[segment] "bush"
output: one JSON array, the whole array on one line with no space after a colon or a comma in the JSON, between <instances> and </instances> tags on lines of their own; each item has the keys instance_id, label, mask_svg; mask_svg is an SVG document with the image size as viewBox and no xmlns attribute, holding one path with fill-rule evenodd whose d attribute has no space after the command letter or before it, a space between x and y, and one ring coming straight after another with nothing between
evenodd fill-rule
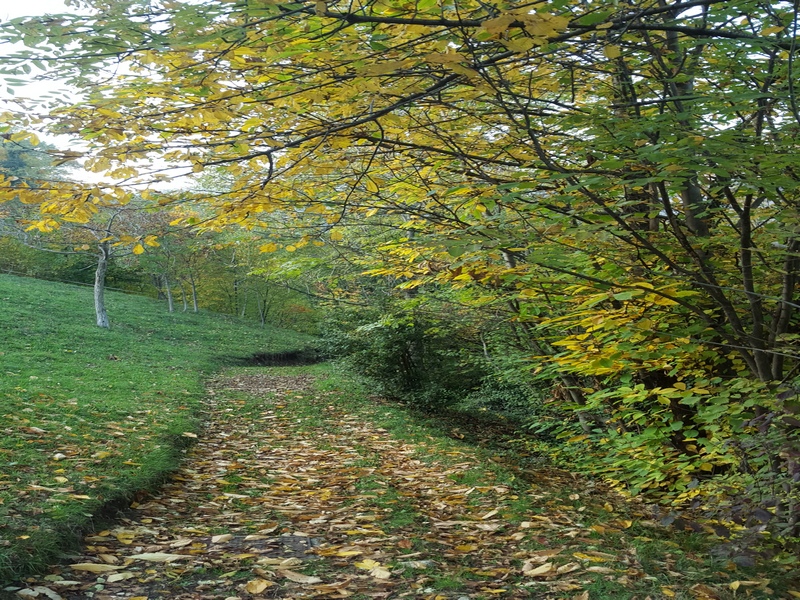
<instances>
[{"instance_id":1,"label":"bush","mask_svg":"<svg viewBox=\"0 0 800 600\"><path fill-rule=\"evenodd\" d=\"M325 351L330 356L343 359L357 372L371 381L378 392L426 409L448 406L460 401L480 385L485 372L481 365L472 359L470 351L460 335L457 324L446 324L412 311L398 314L371 312L365 320L362 312L338 311L329 317L324 326Z\"/></svg>"}]
</instances>

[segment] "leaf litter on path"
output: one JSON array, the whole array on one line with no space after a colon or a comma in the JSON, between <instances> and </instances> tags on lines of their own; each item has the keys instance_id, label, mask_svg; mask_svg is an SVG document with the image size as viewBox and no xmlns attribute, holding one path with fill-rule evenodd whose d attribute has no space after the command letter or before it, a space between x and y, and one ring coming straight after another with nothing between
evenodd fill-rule
<instances>
[{"instance_id":1,"label":"leaf litter on path","mask_svg":"<svg viewBox=\"0 0 800 600\"><path fill-rule=\"evenodd\" d=\"M587 588L600 578L620 589L655 578L645 571L631 546L609 549L597 533L622 535L627 523L586 526L580 506L546 502L521 518L513 512L520 495L484 469L478 480L483 463L466 448L439 456L432 445L402 441L358 414L348 414L336 401L336 392L315 392L311 377L241 374L216 382L208 397L209 421L181 468L157 495L142 498L113 528L88 535L80 553L17 592L20 597L110 600L293 598L422 598L429 600L496 597L591 598ZM721 598L714 587L687 586L687 598Z\"/></svg>"}]
</instances>

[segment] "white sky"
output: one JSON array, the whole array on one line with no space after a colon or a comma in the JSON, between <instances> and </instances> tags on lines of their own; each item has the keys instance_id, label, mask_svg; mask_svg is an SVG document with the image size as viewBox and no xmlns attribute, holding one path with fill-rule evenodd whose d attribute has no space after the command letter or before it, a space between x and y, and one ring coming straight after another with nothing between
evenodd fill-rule
<instances>
[{"instance_id":1,"label":"white sky","mask_svg":"<svg viewBox=\"0 0 800 600\"><path fill-rule=\"evenodd\" d=\"M66 7L63 0L2 0L0 3L0 21L5 21L16 17L46 14L53 14L71 12L75 12L75 8Z\"/></svg>"},{"instance_id":2,"label":"white sky","mask_svg":"<svg viewBox=\"0 0 800 600\"><path fill-rule=\"evenodd\" d=\"M0 0L0 23L17 17L82 12L72 7L66 6L63 0ZM37 81L28 85L15 87L12 95L8 93L0 75L0 111L10 103L14 103L15 99L32 98L42 99L48 95L56 93L60 96L70 97L74 92L67 91L65 87L59 85L57 80ZM54 136L44 135L43 139L63 149L80 149L81 144L65 136ZM90 182L98 182L104 179L102 175L82 171L78 166L71 175ZM18 79L26 79L24 73L19 73ZM30 76L35 76L37 72L35 68ZM0 43L0 56L3 52L3 47ZM169 187L162 183L159 187Z\"/></svg>"}]
</instances>

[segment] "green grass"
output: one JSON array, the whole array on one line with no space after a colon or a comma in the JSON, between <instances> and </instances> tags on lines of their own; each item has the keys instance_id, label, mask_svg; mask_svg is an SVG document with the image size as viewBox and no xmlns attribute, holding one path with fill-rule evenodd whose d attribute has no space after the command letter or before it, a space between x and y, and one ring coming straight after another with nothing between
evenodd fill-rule
<instances>
[{"instance_id":1,"label":"green grass","mask_svg":"<svg viewBox=\"0 0 800 600\"><path fill-rule=\"evenodd\" d=\"M40 568L75 542L77 535L143 489L153 488L176 465L201 423L203 383L215 370L258 353L300 350L313 342L310 337L289 331L257 327L220 314L168 313L164 304L146 298L107 292L107 303L112 323L111 331L95 327L91 289L1 275L0 280L0 522L0 582L8 582Z\"/></svg>"}]
</instances>

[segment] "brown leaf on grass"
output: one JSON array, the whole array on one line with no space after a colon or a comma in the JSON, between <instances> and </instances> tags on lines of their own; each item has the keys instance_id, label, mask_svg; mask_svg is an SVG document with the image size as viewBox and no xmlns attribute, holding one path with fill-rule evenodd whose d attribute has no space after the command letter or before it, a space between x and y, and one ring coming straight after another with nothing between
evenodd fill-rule
<instances>
[{"instance_id":1,"label":"brown leaf on grass","mask_svg":"<svg viewBox=\"0 0 800 600\"><path fill-rule=\"evenodd\" d=\"M383 567L379 566L372 569L369 574L373 577L380 580L385 580L391 578L391 572L387 569Z\"/></svg>"},{"instance_id":2,"label":"brown leaf on grass","mask_svg":"<svg viewBox=\"0 0 800 600\"><path fill-rule=\"evenodd\" d=\"M532 565L547 562L548 559L559 554L563 551L563 547L561 548L557 548L533 552L529 554L522 568L522 571L532 570Z\"/></svg>"},{"instance_id":3,"label":"brown leaf on grass","mask_svg":"<svg viewBox=\"0 0 800 600\"><path fill-rule=\"evenodd\" d=\"M267 589L271 587L276 585L274 582L260 578L256 578L247 582L244 587L244 591L254 595L261 594Z\"/></svg>"},{"instance_id":4,"label":"brown leaf on grass","mask_svg":"<svg viewBox=\"0 0 800 600\"><path fill-rule=\"evenodd\" d=\"M523 575L530 577L546 577L553 574L556 574L556 570L553 563L549 562L541 565L540 566L527 571L523 571Z\"/></svg>"},{"instance_id":5,"label":"brown leaf on grass","mask_svg":"<svg viewBox=\"0 0 800 600\"><path fill-rule=\"evenodd\" d=\"M701 584L694 584L689 590L697 600L719 600L721 597L717 591L707 585ZM800 598L800 594L796 597Z\"/></svg>"},{"instance_id":6,"label":"brown leaf on grass","mask_svg":"<svg viewBox=\"0 0 800 600\"><path fill-rule=\"evenodd\" d=\"M581 569L582 568L580 564L576 562L571 562L560 566L556 569L556 573L559 575L570 573Z\"/></svg>"},{"instance_id":7,"label":"brown leaf on grass","mask_svg":"<svg viewBox=\"0 0 800 600\"><path fill-rule=\"evenodd\" d=\"M616 572L614 569L606 567L598 566L591 566L585 569L588 572L592 572L606 574L611 574Z\"/></svg>"},{"instance_id":8,"label":"brown leaf on grass","mask_svg":"<svg viewBox=\"0 0 800 600\"><path fill-rule=\"evenodd\" d=\"M318 577L314 576L310 576L299 573L286 569L281 569L279 572L281 575L290 580L299 583L306 584L310 584L321 583L322 579Z\"/></svg>"}]
</instances>

